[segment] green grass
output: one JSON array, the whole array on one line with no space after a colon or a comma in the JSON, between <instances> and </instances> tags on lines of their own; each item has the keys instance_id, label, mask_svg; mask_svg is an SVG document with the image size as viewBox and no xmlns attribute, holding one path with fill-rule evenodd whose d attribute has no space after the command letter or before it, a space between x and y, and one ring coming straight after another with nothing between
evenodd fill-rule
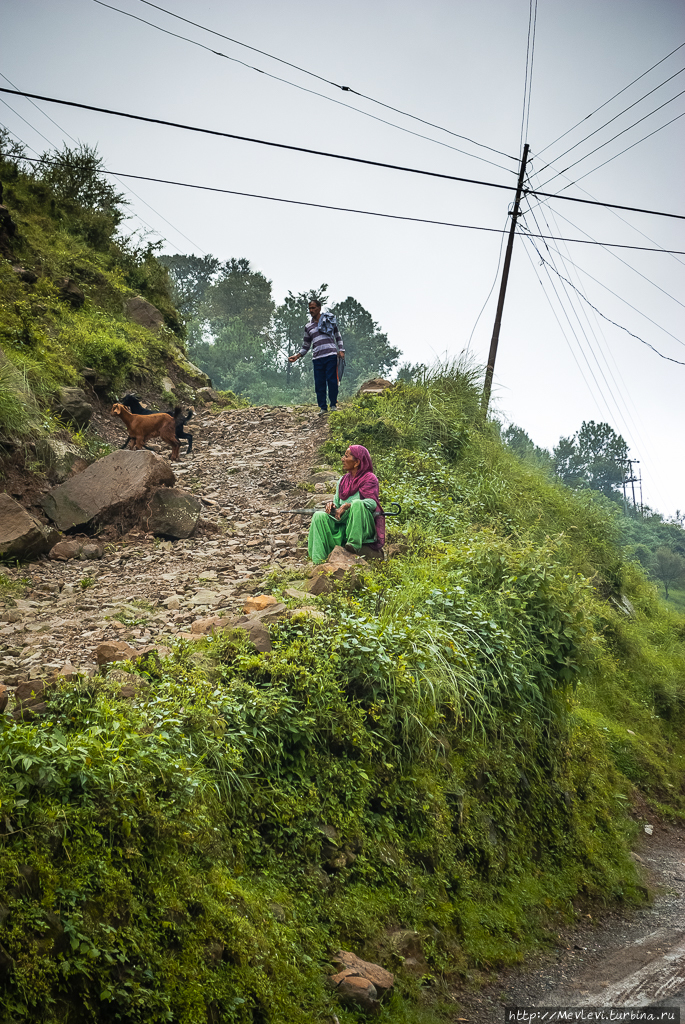
<instances>
[{"instance_id":1,"label":"green grass","mask_svg":"<svg viewBox=\"0 0 685 1024\"><path fill-rule=\"evenodd\" d=\"M685 621L663 604L639 567L622 554L613 515L587 495L578 496L516 460L478 415L477 380L452 368L445 376L352 403L331 419L328 459L353 441L368 443L379 472L383 499L401 501L404 515L390 529L410 541L410 554L364 569L361 589L317 599L329 613L325 623L296 619L271 627L273 651L259 656L240 632L177 645L171 657L137 666L142 686L135 701L118 700L116 684L100 679L61 685L46 719L0 725L0 798L8 826L0 838L0 901L9 909L0 942L15 964L3 982L7 1022L133 1021L321 1022L335 1013L347 1024L355 1020L322 984L333 952L340 946L385 964L397 974L396 992L379 1019L417 1024L449 1019L450 991L473 972L519 961L578 914L646 899L628 851L638 827L628 812L636 788L660 812L677 820L685 815L682 730L685 719ZM400 928L419 931L426 964L422 980L403 970L391 937ZM629 618L610 599L628 596L636 612ZM293 584L293 573L271 576L271 589ZM337 830L333 848L321 826Z\"/></svg>"}]
</instances>

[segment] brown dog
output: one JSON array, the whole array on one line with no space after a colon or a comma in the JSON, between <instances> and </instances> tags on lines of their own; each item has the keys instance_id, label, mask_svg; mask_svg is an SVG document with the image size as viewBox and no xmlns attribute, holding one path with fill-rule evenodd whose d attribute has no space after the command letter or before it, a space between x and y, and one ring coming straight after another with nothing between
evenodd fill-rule
<instances>
[{"instance_id":1,"label":"brown dog","mask_svg":"<svg viewBox=\"0 0 685 1024\"><path fill-rule=\"evenodd\" d=\"M115 403L112 407L111 416L118 416L126 425L130 440L135 440L136 451L142 449L146 441L153 437L159 437L172 447L171 457L172 462L178 460L180 445L176 437L175 422L172 416L164 413L159 413L147 415L138 415L131 413L122 403Z\"/></svg>"}]
</instances>

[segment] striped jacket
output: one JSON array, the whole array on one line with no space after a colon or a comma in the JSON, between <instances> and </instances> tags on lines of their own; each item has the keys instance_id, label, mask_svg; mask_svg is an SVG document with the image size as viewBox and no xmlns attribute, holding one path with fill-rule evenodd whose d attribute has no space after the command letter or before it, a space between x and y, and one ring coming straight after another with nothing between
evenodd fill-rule
<instances>
[{"instance_id":1,"label":"striped jacket","mask_svg":"<svg viewBox=\"0 0 685 1024\"><path fill-rule=\"evenodd\" d=\"M338 354L344 347L338 326L333 317L322 313L319 322L311 322L305 326L302 346L299 355L304 356L311 346L312 349L312 359L314 360ZM332 326L332 333L324 333L319 325L325 316L328 321L326 325L328 329Z\"/></svg>"}]
</instances>

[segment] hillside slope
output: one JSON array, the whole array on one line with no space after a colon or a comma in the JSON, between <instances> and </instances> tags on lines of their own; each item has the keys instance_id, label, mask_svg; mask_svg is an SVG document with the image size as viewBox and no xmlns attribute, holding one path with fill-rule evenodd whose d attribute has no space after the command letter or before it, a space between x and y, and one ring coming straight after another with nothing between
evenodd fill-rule
<instances>
[{"instance_id":1,"label":"hillside slope","mask_svg":"<svg viewBox=\"0 0 685 1024\"><path fill-rule=\"evenodd\" d=\"M0 130L0 441L22 466L40 470L33 446L38 438L54 436L86 446L98 433L82 432L60 412L60 389L80 387L94 406L103 409L130 386L163 400L191 401L195 388L209 381L184 355L183 325L170 300L167 273L155 257L155 246L117 233L124 219L119 195L99 176L99 159L85 148L31 170Z\"/></svg>"},{"instance_id":2,"label":"hillside slope","mask_svg":"<svg viewBox=\"0 0 685 1024\"><path fill-rule=\"evenodd\" d=\"M399 500L404 512L392 530L407 552L364 569L361 589L318 597L324 620L296 617L270 626L272 651L258 654L244 634L228 630L202 640L170 640L171 655L126 666L139 680L133 699L122 700L116 674L62 684L51 699L49 714L31 722L4 720L0 730L0 797L4 814L0 863L2 1021L308 1022L357 1019L323 984L336 949L349 949L396 972L396 988L380 1009L380 1020L458 1020L459 987L489 966L517 961L538 943L555 943L559 923L608 905L638 903L647 898L628 851L644 813L682 819L684 803L685 628L682 618L665 610L635 564L625 561L605 512L521 464L478 419L478 380L459 368L418 386L402 384L380 397L358 399L332 417L324 452L332 465L351 440L369 446L381 477L383 501ZM274 568L261 587L288 603L304 567ZM219 516L220 541L241 525ZM303 499L282 494L281 513ZM293 462L290 481L308 467Z\"/></svg>"}]
</instances>

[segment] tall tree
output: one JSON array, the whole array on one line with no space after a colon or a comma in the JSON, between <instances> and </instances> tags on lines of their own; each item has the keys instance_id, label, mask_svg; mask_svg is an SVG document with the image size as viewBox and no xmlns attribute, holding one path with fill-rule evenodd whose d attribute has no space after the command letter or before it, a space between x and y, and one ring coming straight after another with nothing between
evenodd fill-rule
<instances>
[{"instance_id":1,"label":"tall tree","mask_svg":"<svg viewBox=\"0 0 685 1024\"><path fill-rule=\"evenodd\" d=\"M655 551L652 573L664 586L666 599L669 599L669 587L685 584L685 559L667 546L661 546Z\"/></svg>"},{"instance_id":2,"label":"tall tree","mask_svg":"<svg viewBox=\"0 0 685 1024\"><path fill-rule=\"evenodd\" d=\"M157 258L167 269L171 284L172 297L179 312L188 320L199 315L200 305L220 266L220 261L210 254L203 257L190 254L180 255L162 255Z\"/></svg>"},{"instance_id":3,"label":"tall tree","mask_svg":"<svg viewBox=\"0 0 685 1024\"><path fill-rule=\"evenodd\" d=\"M617 489L624 481L628 454L628 447L625 440L606 422L585 421L578 432L570 438L561 438L553 453L555 471L560 478L571 487L578 488L584 487L600 491L608 496L615 496Z\"/></svg>"},{"instance_id":4,"label":"tall tree","mask_svg":"<svg viewBox=\"0 0 685 1024\"><path fill-rule=\"evenodd\" d=\"M245 326L256 335L267 336L275 306L271 292L271 283L261 272L252 270L249 261L244 258L232 258L220 267L215 282L207 289L202 306L201 315L208 321L212 333L216 334L232 318L238 317Z\"/></svg>"},{"instance_id":5,"label":"tall tree","mask_svg":"<svg viewBox=\"0 0 685 1024\"><path fill-rule=\"evenodd\" d=\"M358 381L364 378L387 375L398 362L400 351L389 344L387 334L383 333L368 311L355 299L350 296L345 300L331 307L331 311L337 318L345 348L348 371L351 380Z\"/></svg>"},{"instance_id":6,"label":"tall tree","mask_svg":"<svg viewBox=\"0 0 685 1024\"><path fill-rule=\"evenodd\" d=\"M534 443L525 430L511 423L501 434L502 441L522 460L549 470L553 468L553 461L549 451L534 444Z\"/></svg>"}]
</instances>

